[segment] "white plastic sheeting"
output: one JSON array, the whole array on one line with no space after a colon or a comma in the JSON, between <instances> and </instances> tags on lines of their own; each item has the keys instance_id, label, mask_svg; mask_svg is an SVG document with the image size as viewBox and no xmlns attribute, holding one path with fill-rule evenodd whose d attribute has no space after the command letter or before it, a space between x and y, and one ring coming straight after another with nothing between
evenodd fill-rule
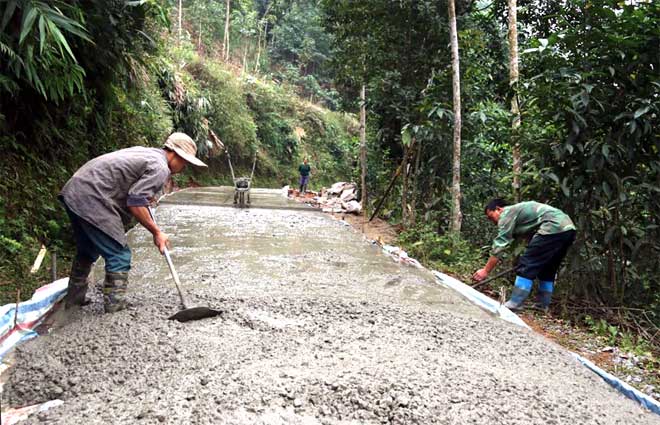
<instances>
[{"instance_id":1,"label":"white plastic sheeting","mask_svg":"<svg viewBox=\"0 0 660 425\"><path fill-rule=\"evenodd\" d=\"M472 302L476 304L480 307L494 314L507 321L522 327L529 328L527 324L509 309L503 305L460 281L450 276L433 270L433 273L441 284L458 292Z\"/></svg>"}]
</instances>

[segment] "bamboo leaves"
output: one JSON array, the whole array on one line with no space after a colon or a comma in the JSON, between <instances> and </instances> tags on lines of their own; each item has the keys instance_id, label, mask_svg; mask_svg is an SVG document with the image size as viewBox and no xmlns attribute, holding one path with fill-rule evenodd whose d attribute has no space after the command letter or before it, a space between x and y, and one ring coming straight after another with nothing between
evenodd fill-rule
<instances>
[{"instance_id":1,"label":"bamboo leaves","mask_svg":"<svg viewBox=\"0 0 660 425\"><path fill-rule=\"evenodd\" d=\"M21 25L21 29L19 41L19 45L23 44L24 41L27 36L32 30L32 26L37 16L38 12L38 8L31 7L30 3L27 3L25 8L23 10L23 20Z\"/></svg>"},{"instance_id":2,"label":"bamboo leaves","mask_svg":"<svg viewBox=\"0 0 660 425\"><path fill-rule=\"evenodd\" d=\"M0 24L0 32L5 30L6 27L14 13L15 10L17 6L17 1L15 0L11 0L9 1L8 1L3 14L3 18Z\"/></svg>"},{"instance_id":3,"label":"bamboo leaves","mask_svg":"<svg viewBox=\"0 0 660 425\"><path fill-rule=\"evenodd\" d=\"M24 80L35 90L45 98L57 102L83 89L84 70L79 66L70 43L72 37L91 43L89 36L82 23L80 11L67 3L59 1L50 3L25 0L12 0L5 3L0 26L0 51L9 59L5 66L0 67L0 74L7 80L19 81ZM9 85L3 85L4 90L8 90ZM10 87L16 88L16 84Z\"/></svg>"}]
</instances>

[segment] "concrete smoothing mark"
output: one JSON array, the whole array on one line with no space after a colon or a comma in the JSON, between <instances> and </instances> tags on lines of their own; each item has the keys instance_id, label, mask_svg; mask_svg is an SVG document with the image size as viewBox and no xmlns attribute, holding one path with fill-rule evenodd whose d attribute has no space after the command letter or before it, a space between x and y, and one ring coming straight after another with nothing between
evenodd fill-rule
<instances>
[{"instance_id":1,"label":"concrete smoothing mark","mask_svg":"<svg viewBox=\"0 0 660 425\"><path fill-rule=\"evenodd\" d=\"M164 320L180 306L164 262L153 247L150 235L141 229L130 234L135 257L129 292L137 307L112 315L100 314L101 302L96 293L93 305L71 313L65 325L16 349L16 363L2 396L3 405L20 406L61 398L66 404L33 417L30 423L158 423L233 424L464 423L490 424L495 423L657 423L657 417L639 408L574 361L570 354L535 334L493 318L449 290L438 286L430 273L395 264L350 229L320 214L283 210L251 210L170 204L161 206L156 214L175 245L171 255L192 301L226 310L222 317L183 324Z\"/></svg>"}]
</instances>

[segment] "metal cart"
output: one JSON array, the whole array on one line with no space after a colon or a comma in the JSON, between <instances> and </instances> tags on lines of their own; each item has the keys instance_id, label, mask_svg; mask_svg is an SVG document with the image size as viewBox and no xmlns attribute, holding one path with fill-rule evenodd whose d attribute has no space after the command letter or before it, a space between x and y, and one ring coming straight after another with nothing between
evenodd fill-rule
<instances>
[{"instance_id":1,"label":"metal cart","mask_svg":"<svg viewBox=\"0 0 660 425\"><path fill-rule=\"evenodd\" d=\"M256 151L251 172L250 177L236 177L231 162L230 155L227 151L228 161L234 184L234 205L240 208L244 208L250 205L250 196L251 184L256 165L257 155Z\"/></svg>"}]
</instances>

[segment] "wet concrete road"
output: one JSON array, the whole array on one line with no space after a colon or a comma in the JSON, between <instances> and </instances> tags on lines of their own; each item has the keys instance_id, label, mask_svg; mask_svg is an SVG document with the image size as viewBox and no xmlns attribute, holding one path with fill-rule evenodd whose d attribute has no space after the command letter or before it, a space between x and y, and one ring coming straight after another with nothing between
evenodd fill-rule
<instances>
[{"instance_id":1,"label":"wet concrete road","mask_svg":"<svg viewBox=\"0 0 660 425\"><path fill-rule=\"evenodd\" d=\"M65 404L30 420L34 423L307 424L391 423L486 424L658 424L658 417L641 409L580 365L567 352L535 334L492 317L437 284L429 272L396 264L343 223L279 196L279 191L253 190L253 208L242 210L231 207L231 193L219 187L183 191L164 199L155 216L173 242L172 256L186 291L195 303L226 310L221 317L183 324L166 320L180 306L164 260L153 247L150 235L140 227L129 234L134 256L130 293L134 308L112 315L103 315L101 298L96 292L93 305L65 314L53 332L20 347L15 354L16 365L3 393L3 405L24 405L60 398Z\"/></svg>"}]
</instances>

